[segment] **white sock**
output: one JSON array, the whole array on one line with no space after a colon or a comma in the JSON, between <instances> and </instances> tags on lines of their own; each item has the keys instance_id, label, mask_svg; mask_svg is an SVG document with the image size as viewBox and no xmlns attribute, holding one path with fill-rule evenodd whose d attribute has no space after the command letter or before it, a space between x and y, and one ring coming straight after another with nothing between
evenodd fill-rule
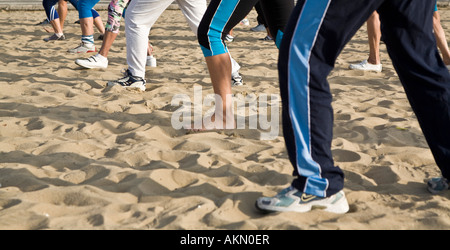
<instances>
[{"instance_id":1,"label":"white sock","mask_svg":"<svg viewBox=\"0 0 450 250\"><path fill-rule=\"evenodd\" d=\"M55 33L57 37L61 37L63 34L64 33Z\"/></svg>"}]
</instances>

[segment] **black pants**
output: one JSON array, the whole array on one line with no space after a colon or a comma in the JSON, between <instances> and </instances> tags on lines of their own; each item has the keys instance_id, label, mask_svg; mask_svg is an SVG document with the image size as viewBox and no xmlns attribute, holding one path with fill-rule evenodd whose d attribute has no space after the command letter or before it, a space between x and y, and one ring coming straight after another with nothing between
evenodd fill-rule
<instances>
[{"instance_id":1,"label":"black pants","mask_svg":"<svg viewBox=\"0 0 450 250\"><path fill-rule=\"evenodd\" d=\"M283 41L280 48L279 71L281 93L283 105L283 131L290 160L294 168L294 173L297 177L292 185L306 193L324 197L330 196L343 188L344 176L340 168L334 165L331 153L333 122L332 96L326 79L334 66L336 59L345 45L376 9L379 13L382 26L382 34L390 56L437 164L445 178L450 178L450 75L443 62L437 49L435 38L432 32L433 28L432 17L436 1L426 0L299 0L286 27Z\"/></svg>"},{"instance_id":2,"label":"black pants","mask_svg":"<svg viewBox=\"0 0 450 250\"><path fill-rule=\"evenodd\" d=\"M199 25L198 32L198 39L205 56L211 56L221 54L228 52L225 44L223 40L230 30L237 25L240 21L246 17L258 1L260 1L266 22L269 29L276 42L280 43L286 25L293 8L294 8L294 0L212 0L211 1L202 20Z\"/></svg>"}]
</instances>

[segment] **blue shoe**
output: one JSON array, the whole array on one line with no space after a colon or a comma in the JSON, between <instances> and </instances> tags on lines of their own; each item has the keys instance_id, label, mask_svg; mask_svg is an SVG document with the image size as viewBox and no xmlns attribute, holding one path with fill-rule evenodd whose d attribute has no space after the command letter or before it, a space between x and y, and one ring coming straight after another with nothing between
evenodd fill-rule
<instances>
[{"instance_id":1,"label":"blue shoe","mask_svg":"<svg viewBox=\"0 0 450 250\"><path fill-rule=\"evenodd\" d=\"M439 177L435 178L430 179L427 184L428 191L432 193L432 194L436 194L446 190L449 190L450 188L450 181L443 177Z\"/></svg>"},{"instance_id":2,"label":"blue shoe","mask_svg":"<svg viewBox=\"0 0 450 250\"><path fill-rule=\"evenodd\" d=\"M324 211L341 214L348 212L349 206L344 193L342 190L332 196L324 198L304 193L291 186L290 186L273 197L262 197L258 199L255 204L256 208L264 212L288 212L292 211L301 213L310 211L314 209L323 209Z\"/></svg>"}]
</instances>

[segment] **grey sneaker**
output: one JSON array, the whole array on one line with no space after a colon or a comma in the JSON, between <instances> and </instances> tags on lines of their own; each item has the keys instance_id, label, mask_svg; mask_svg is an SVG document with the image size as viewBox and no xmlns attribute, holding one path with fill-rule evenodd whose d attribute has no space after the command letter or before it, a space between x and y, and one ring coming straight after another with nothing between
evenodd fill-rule
<instances>
[{"instance_id":1,"label":"grey sneaker","mask_svg":"<svg viewBox=\"0 0 450 250\"><path fill-rule=\"evenodd\" d=\"M146 89L146 81L140 77L135 76L131 75L130 70L129 72L128 68L124 74L124 77L119 79L115 81L109 81L107 84L107 86L113 86L118 85L122 86L126 88L137 88L141 90L141 91L145 91Z\"/></svg>"},{"instance_id":2,"label":"grey sneaker","mask_svg":"<svg viewBox=\"0 0 450 250\"><path fill-rule=\"evenodd\" d=\"M53 34L53 35L43 39L45 42L54 41L61 40L65 40L65 38L64 34L60 36L57 36L57 34Z\"/></svg>"},{"instance_id":3,"label":"grey sneaker","mask_svg":"<svg viewBox=\"0 0 450 250\"><path fill-rule=\"evenodd\" d=\"M68 52L71 53L77 54L78 53L85 53L96 52L96 50L95 45L91 44L88 44L81 42L80 45L73 49L69 49Z\"/></svg>"},{"instance_id":4,"label":"grey sneaker","mask_svg":"<svg viewBox=\"0 0 450 250\"><path fill-rule=\"evenodd\" d=\"M264 25L265 24L258 24L258 25L250 29L251 31L258 32L266 31L266 29Z\"/></svg>"},{"instance_id":5,"label":"grey sneaker","mask_svg":"<svg viewBox=\"0 0 450 250\"><path fill-rule=\"evenodd\" d=\"M268 35L265 37L258 40L265 41L271 41L274 39L270 36Z\"/></svg>"},{"instance_id":6,"label":"grey sneaker","mask_svg":"<svg viewBox=\"0 0 450 250\"><path fill-rule=\"evenodd\" d=\"M432 193L432 194L436 194L446 190L449 190L450 188L450 181L443 177L436 177L438 178L433 178L428 181L427 186L428 191Z\"/></svg>"},{"instance_id":7,"label":"grey sneaker","mask_svg":"<svg viewBox=\"0 0 450 250\"><path fill-rule=\"evenodd\" d=\"M264 212L287 212L292 211L301 213L310 211L313 209L322 209L325 211L334 213L343 214L349 210L349 206L344 193L342 190L330 197L324 198L304 193L291 186L282 191L274 197L262 197L258 199L255 204L256 208Z\"/></svg>"}]
</instances>

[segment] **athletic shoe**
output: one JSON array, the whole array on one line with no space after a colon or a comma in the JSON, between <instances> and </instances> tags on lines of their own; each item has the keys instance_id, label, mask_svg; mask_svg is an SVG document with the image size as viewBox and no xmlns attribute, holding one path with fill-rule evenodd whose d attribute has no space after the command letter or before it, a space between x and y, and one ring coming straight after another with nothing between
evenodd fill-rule
<instances>
[{"instance_id":1,"label":"athletic shoe","mask_svg":"<svg viewBox=\"0 0 450 250\"><path fill-rule=\"evenodd\" d=\"M146 65L147 66L153 67L157 67L157 65L156 58L151 55L149 56L147 56Z\"/></svg>"},{"instance_id":2,"label":"athletic shoe","mask_svg":"<svg viewBox=\"0 0 450 250\"><path fill-rule=\"evenodd\" d=\"M240 23L245 26L249 26L250 24L249 20L246 18L242 20L241 21Z\"/></svg>"},{"instance_id":3,"label":"athletic shoe","mask_svg":"<svg viewBox=\"0 0 450 250\"><path fill-rule=\"evenodd\" d=\"M370 71L381 72L382 70L382 64L372 64L370 63L366 60L365 60L360 63L356 64L352 64L348 67L351 69L356 70Z\"/></svg>"},{"instance_id":4,"label":"athletic shoe","mask_svg":"<svg viewBox=\"0 0 450 250\"><path fill-rule=\"evenodd\" d=\"M82 67L90 69L97 68L107 68L108 64L108 59L105 57L101 56L101 57L97 54L85 59L78 59L74 62L78 65Z\"/></svg>"},{"instance_id":5,"label":"athletic shoe","mask_svg":"<svg viewBox=\"0 0 450 250\"><path fill-rule=\"evenodd\" d=\"M229 42L233 42L234 41L234 37L228 34L227 34L225 38L225 40Z\"/></svg>"},{"instance_id":6,"label":"athletic shoe","mask_svg":"<svg viewBox=\"0 0 450 250\"><path fill-rule=\"evenodd\" d=\"M242 76L238 73L240 72L234 72L236 73L232 73L231 80L231 85L234 86L242 86L243 84Z\"/></svg>"},{"instance_id":7,"label":"athletic shoe","mask_svg":"<svg viewBox=\"0 0 450 250\"><path fill-rule=\"evenodd\" d=\"M266 31L266 29L264 25L265 24L258 24L258 25L250 29L251 31L258 32Z\"/></svg>"},{"instance_id":8,"label":"athletic shoe","mask_svg":"<svg viewBox=\"0 0 450 250\"><path fill-rule=\"evenodd\" d=\"M71 53L75 53L73 54L80 53L85 53L96 52L96 50L95 45L91 44L89 45L85 43L81 42L79 46L73 49L69 49L68 52Z\"/></svg>"},{"instance_id":9,"label":"athletic shoe","mask_svg":"<svg viewBox=\"0 0 450 250\"><path fill-rule=\"evenodd\" d=\"M264 212L297 212L301 213L310 211L313 209L322 209L325 211L334 213L343 214L349 210L349 206L344 193L342 190L330 197L324 198L312 195L309 195L302 192L291 186L282 191L274 197L262 197L256 200L255 207Z\"/></svg>"},{"instance_id":10,"label":"athletic shoe","mask_svg":"<svg viewBox=\"0 0 450 250\"><path fill-rule=\"evenodd\" d=\"M436 194L443 191L448 190L450 189L450 181L443 177L439 177L435 178L432 178L432 179L428 181L427 186L428 191L429 191L434 194Z\"/></svg>"},{"instance_id":11,"label":"athletic shoe","mask_svg":"<svg viewBox=\"0 0 450 250\"><path fill-rule=\"evenodd\" d=\"M126 88L137 88L141 90L141 91L145 91L146 89L146 84L145 80L140 77L135 76L131 75L130 70L129 72L128 68L124 74L124 77L119 79L115 81L111 81L107 83L107 86L111 86L120 85Z\"/></svg>"},{"instance_id":12,"label":"athletic shoe","mask_svg":"<svg viewBox=\"0 0 450 250\"><path fill-rule=\"evenodd\" d=\"M49 19L44 19L43 21L36 24L35 23L36 27L38 25L46 25L51 23L47 20Z\"/></svg>"},{"instance_id":13,"label":"athletic shoe","mask_svg":"<svg viewBox=\"0 0 450 250\"><path fill-rule=\"evenodd\" d=\"M43 39L45 42L54 41L61 40L65 40L65 38L64 34L60 36L57 36L57 34L53 34L53 35Z\"/></svg>"},{"instance_id":14,"label":"athletic shoe","mask_svg":"<svg viewBox=\"0 0 450 250\"><path fill-rule=\"evenodd\" d=\"M267 35L267 36L261 39L258 40L265 41L272 41L273 39L273 38Z\"/></svg>"}]
</instances>

